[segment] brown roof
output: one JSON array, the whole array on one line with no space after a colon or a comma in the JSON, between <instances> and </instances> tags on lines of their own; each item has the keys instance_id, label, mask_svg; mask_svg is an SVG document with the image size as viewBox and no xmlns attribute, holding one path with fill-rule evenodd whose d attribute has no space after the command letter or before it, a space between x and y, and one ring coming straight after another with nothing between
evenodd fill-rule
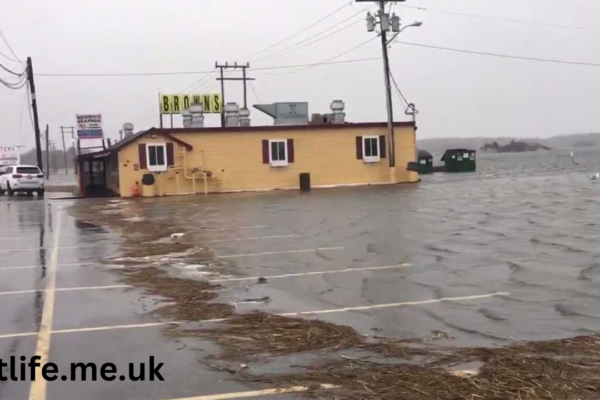
<instances>
[{"instance_id":1,"label":"brown roof","mask_svg":"<svg viewBox=\"0 0 600 400\"><path fill-rule=\"evenodd\" d=\"M181 145L189 150L193 150L193 146L186 142L173 136L169 132L162 130L153 128L146 131L139 132L134 135L128 137L121 141L116 143L108 149L91 153L83 154L79 155L77 159L103 158L118 151L122 148L138 139L151 133L161 135Z\"/></svg>"}]
</instances>

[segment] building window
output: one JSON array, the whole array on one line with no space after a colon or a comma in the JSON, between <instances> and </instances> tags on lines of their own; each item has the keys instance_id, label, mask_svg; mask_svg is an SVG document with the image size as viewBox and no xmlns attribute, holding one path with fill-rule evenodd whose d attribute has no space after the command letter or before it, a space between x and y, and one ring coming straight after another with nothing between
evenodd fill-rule
<instances>
[{"instance_id":1,"label":"building window","mask_svg":"<svg viewBox=\"0 0 600 400\"><path fill-rule=\"evenodd\" d=\"M148 170L152 172L163 172L167 170L166 153L166 144L149 144L145 147L147 148Z\"/></svg>"},{"instance_id":2,"label":"building window","mask_svg":"<svg viewBox=\"0 0 600 400\"><path fill-rule=\"evenodd\" d=\"M379 137L375 136L367 136L363 138L363 160L366 162L379 162L380 158Z\"/></svg>"},{"instance_id":3,"label":"building window","mask_svg":"<svg viewBox=\"0 0 600 400\"><path fill-rule=\"evenodd\" d=\"M269 140L269 156L270 164L275 167L280 166L287 166L288 162L287 141L285 140Z\"/></svg>"}]
</instances>

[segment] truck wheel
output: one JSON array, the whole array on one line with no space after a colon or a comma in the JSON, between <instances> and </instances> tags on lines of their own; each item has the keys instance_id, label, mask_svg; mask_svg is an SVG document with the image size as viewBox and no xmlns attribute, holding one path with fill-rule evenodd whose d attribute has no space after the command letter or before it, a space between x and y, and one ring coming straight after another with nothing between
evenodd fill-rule
<instances>
[{"instance_id":1,"label":"truck wheel","mask_svg":"<svg viewBox=\"0 0 600 400\"><path fill-rule=\"evenodd\" d=\"M7 192L8 196L13 196L14 194L14 192L10 186L10 185L7 181Z\"/></svg>"},{"instance_id":2,"label":"truck wheel","mask_svg":"<svg viewBox=\"0 0 600 400\"><path fill-rule=\"evenodd\" d=\"M33 191L29 191L25 193L27 193L27 196L32 197L33 195Z\"/></svg>"}]
</instances>

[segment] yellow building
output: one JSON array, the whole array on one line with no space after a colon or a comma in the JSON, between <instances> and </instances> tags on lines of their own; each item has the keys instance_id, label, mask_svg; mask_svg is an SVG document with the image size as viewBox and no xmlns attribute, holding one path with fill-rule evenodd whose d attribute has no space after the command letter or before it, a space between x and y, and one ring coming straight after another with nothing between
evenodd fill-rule
<instances>
[{"instance_id":1,"label":"yellow building","mask_svg":"<svg viewBox=\"0 0 600 400\"><path fill-rule=\"evenodd\" d=\"M154 196L201 193L215 193L298 188L300 173L309 173L312 187L407 183L418 181L418 173L406 170L408 163L416 161L416 144L414 122L399 122L394 124L395 152L391 152L387 123L351 123L320 125L267 126L216 128L151 129L127 138L104 151L81 155L78 159L80 175L80 188L83 196L114 195L129 197L136 195ZM154 176L154 185L142 185L144 174ZM395 154L395 166L390 168L390 158Z\"/></svg>"}]
</instances>

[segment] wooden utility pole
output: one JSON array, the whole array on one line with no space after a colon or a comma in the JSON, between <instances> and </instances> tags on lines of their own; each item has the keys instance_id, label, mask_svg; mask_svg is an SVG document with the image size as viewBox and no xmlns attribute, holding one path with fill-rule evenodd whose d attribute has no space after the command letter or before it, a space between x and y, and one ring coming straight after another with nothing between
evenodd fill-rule
<instances>
[{"instance_id":1,"label":"wooden utility pole","mask_svg":"<svg viewBox=\"0 0 600 400\"><path fill-rule=\"evenodd\" d=\"M389 153L390 153L389 160L389 167L395 167L395 145L394 122L392 98L389 61L387 32L383 29L381 31L381 38L383 58L384 73L386 89L386 103L388 118L388 129L390 134ZM385 15L385 1L379 1L380 9L379 13L382 19Z\"/></svg>"},{"instance_id":2,"label":"wooden utility pole","mask_svg":"<svg viewBox=\"0 0 600 400\"><path fill-rule=\"evenodd\" d=\"M37 100L36 96L34 76L31 57L27 57L27 75L31 97L31 105L33 114L34 122L34 126L36 149L36 155L38 168L39 168L43 171L42 151L41 146L41 135L40 131L37 104Z\"/></svg>"},{"instance_id":3,"label":"wooden utility pole","mask_svg":"<svg viewBox=\"0 0 600 400\"><path fill-rule=\"evenodd\" d=\"M50 151L49 130L49 126L47 123L46 128L45 134L46 156L46 179L50 179Z\"/></svg>"},{"instance_id":4,"label":"wooden utility pole","mask_svg":"<svg viewBox=\"0 0 600 400\"><path fill-rule=\"evenodd\" d=\"M382 53L384 72L385 84L386 104L388 120L389 140L389 167L395 167L395 146L394 123L391 82L391 78L388 51L388 47L389 43L387 34L391 24L392 30L396 35L392 39L396 37L401 31L399 27L400 23L399 17L393 16L391 20L389 15L385 10L386 3L403 2L406 0L354 0L358 2L375 2L379 5L379 9L377 13L379 17L379 24L381 28L380 38L381 36ZM377 23L376 19L368 13L368 31L373 32Z\"/></svg>"},{"instance_id":5,"label":"wooden utility pole","mask_svg":"<svg viewBox=\"0 0 600 400\"><path fill-rule=\"evenodd\" d=\"M68 175L68 168L67 153L65 141L64 132L64 127L60 126L62 138L63 150L64 160L65 174Z\"/></svg>"},{"instance_id":6,"label":"wooden utility pole","mask_svg":"<svg viewBox=\"0 0 600 400\"><path fill-rule=\"evenodd\" d=\"M250 67L249 62L245 65L240 65L236 62L232 65L226 62L225 64L219 64L218 61L215 65L216 68L220 69L220 78L216 79L221 82L221 95L223 106L226 104L225 99L225 88L224 81L243 81L244 104L244 108L248 109L247 108L247 81L252 81L256 78L247 78L247 71ZM224 71L228 69L242 69L242 78L224 78ZM224 106L223 108L221 116L222 127L226 126L225 125L225 121Z\"/></svg>"}]
</instances>

